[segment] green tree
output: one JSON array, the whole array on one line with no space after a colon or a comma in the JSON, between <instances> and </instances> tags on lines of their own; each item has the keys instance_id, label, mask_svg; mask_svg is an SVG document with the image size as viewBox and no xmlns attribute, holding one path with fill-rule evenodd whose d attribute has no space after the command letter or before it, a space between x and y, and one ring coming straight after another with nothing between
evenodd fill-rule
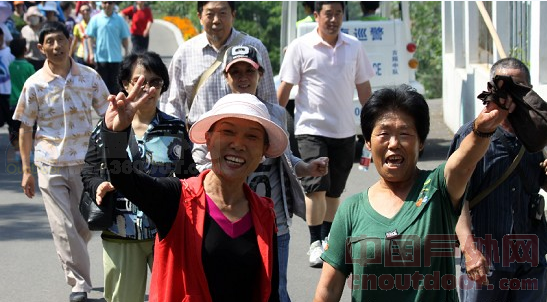
<instances>
[{"instance_id":1,"label":"green tree","mask_svg":"<svg viewBox=\"0 0 547 302\"><path fill-rule=\"evenodd\" d=\"M197 5L195 1L150 1L150 6L153 11L154 17L160 19L166 16L173 16L186 17L193 21L194 26L199 29L199 21L197 17Z\"/></svg>"},{"instance_id":2,"label":"green tree","mask_svg":"<svg viewBox=\"0 0 547 302\"><path fill-rule=\"evenodd\" d=\"M281 22L282 2L276 1L243 1L236 3L236 18L234 24L235 28L261 40L268 50L274 75L278 73L280 66L280 40Z\"/></svg>"},{"instance_id":3,"label":"green tree","mask_svg":"<svg viewBox=\"0 0 547 302\"><path fill-rule=\"evenodd\" d=\"M425 88L425 98L438 98L442 96L442 21L441 2L437 1L417 1L410 3L410 14L412 23L411 32L413 38L417 46L415 57L419 62L419 67L416 74L417 80L423 84Z\"/></svg>"}]
</instances>

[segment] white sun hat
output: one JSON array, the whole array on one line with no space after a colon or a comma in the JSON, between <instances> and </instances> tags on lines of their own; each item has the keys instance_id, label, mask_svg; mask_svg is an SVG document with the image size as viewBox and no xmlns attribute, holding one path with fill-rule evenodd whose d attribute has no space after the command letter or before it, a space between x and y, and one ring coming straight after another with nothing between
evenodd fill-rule
<instances>
[{"instance_id":1,"label":"white sun hat","mask_svg":"<svg viewBox=\"0 0 547 302\"><path fill-rule=\"evenodd\" d=\"M44 3L42 7L42 10L48 12L46 11L51 11L56 13L57 16L59 13L57 9L57 5L55 1L48 1Z\"/></svg>"},{"instance_id":2,"label":"white sun hat","mask_svg":"<svg viewBox=\"0 0 547 302\"><path fill-rule=\"evenodd\" d=\"M266 107L256 96L249 94L228 94L217 101L211 110L200 117L192 126L189 132L189 136L192 141L197 144L206 144L205 133L210 129L213 124L222 119L227 118L239 118L257 122L263 126L268 136L269 145L265 152L266 157L274 158L282 155L288 144L288 139L287 135L283 129L270 120L270 116Z\"/></svg>"}]
</instances>

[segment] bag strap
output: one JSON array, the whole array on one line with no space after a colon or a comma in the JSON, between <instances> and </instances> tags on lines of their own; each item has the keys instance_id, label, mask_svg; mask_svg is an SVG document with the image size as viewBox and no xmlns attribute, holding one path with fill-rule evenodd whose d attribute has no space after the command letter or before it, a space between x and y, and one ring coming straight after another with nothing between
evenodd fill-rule
<instances>
[{"instance_id":1,"label":"bag strap","mask_svg":"<svg viewBox=\"0 0 547 302\"><path fill-rule=\"evenodd\" d=\"M98 135L100 136L102 146L101 149L101 162L100 167L99 174L102 179L106 181L111 182L109 171L107 166L106 153L106 147L104 144L104 140L102 140L102 136L100 132ZM95 200L95 198L92 199ZM102 120L101 123L103 122Z\"/></svg>"},{"instance_id":2,"label":"bag strap","mask_svg":"<svg viewBox=\"0 0 547 302\"><path fill-rule=\"evenodd\" d=\"M226 46L223 50L219 52L216 59L209 68L202 73L199 79L198 83L194 88L192 92L191 97L187 99L188 109L190 110L194 99L198 91L202 86L205 82L215 71L222 63L225 53L228 48L233 46L239 44L243 38L246 34L240 31L237 36L232 40L230 44Z\"/></svg>"},{"instance_id":3,"label":"bag strap","mask_svg":"<svg viewBox=\"0 0 547 302\"><path fill-rule=\"evenodd\" d=\"M519 151L519 152L509 167L499 179L494 183L484 190L469 202L469 205L470 209L474 208L475 206L479 204L481 200L489 194L504 181L506 180L509 175L513 172L519 163L522 158L524 154L525 149L522 145Z\"/></svg>"}]
</instances>

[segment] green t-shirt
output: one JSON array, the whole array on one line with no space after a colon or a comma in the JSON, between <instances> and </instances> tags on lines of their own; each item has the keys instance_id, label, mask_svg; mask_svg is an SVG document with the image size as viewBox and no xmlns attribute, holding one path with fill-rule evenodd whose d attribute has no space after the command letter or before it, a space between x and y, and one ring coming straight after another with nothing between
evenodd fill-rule
<instances>
[{"instance_id":1,"label":"green t-shirt","mask_svg":"<svg viewBox=\"0 0 547 302\"><path fill-rule=\"evenodd\" d=\"M403 206L395 216L389 219L376 212L369 203L367 191L353 196L345 200L337 211L329 237L328 246L322 256L323 260L347 276L352 275L346 284L352 288L352 301L391 301L395 302L418 301L437 301L441 302L458 301L456 289L457 283L455 271L454 250L456 239L455 228L461 208L455 210L450 200L444 176L444 163L432 171L421 171ZM443 244L439 244L439 238Z\"/></svg>"},{"instance_id":2,"label":"green t-shirt","mask_svg":"<svg viewBox=\"0 0 547 302\"><path fill-rule=\"evenodd\" d=\"M25 82L29 77L35 73L34 66L24 59L16 59L9 65L9 69L11 82L10 107L16 107L17 103Z\"/></svg>"},{"instance_id":3,"label":"green t-shirt","mask_svg":"<svg viewBox=\"0 0 547 302\"><path fill-rule=\"evenodd\" d=\"M302 23L315 22L314 16L313 15L310 15L306 16L306 17L302 19L297 21L296 24L297 26Z\"/></svg>"}]
</instances>

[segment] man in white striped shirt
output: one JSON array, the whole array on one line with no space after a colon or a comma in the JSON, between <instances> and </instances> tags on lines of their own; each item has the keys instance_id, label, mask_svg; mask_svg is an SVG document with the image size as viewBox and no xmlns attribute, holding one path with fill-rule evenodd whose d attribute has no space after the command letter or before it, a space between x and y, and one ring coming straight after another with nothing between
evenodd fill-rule
<instances>
[{"instance_id":1,"label":"man in white striped shirt","mask_svg":"<svg viewBox=\"0 0 547 302\"><path fill-rule=\"evenodd\" d=\"M195 92L201 75L216 61L218 54L223 52L232 44L254 46L261 54L264 64L264 75L257 89L257 96L265 101L278 104L271 65L267 49L260 40L245 34L241 35L232 25L235 18L235 3L231 1L210 2L206 1L198 1L197 8L201 24L204 28L204 32L182 44L175 53L169 67L170 80L171 84L168 91L164 93L160 102L160 110L185 120L190 125L203 114L210 110L216 101L230 92L222 72L222 68L217 68Z\"/></svg>"}]
</instances>

